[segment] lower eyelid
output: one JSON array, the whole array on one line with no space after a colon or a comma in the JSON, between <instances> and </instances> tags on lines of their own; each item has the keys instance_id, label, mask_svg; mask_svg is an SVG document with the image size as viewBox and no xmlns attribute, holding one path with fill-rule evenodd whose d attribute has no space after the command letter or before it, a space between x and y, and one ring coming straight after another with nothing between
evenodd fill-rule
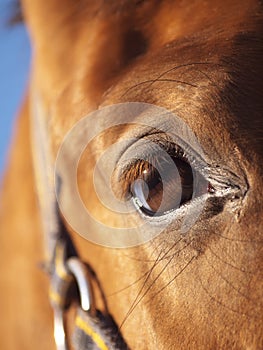
<instances>
[{"instance_id":1,"label":"lower eyelid","mask_svg":"<svg viewBox=\"0 0 263 350\"><path fill-rule=\"evenodd\" d=\"M173 209L164 213L163 215L159 216L149 216L143 213L140 209L138 205L135 205L137 209L137 212L141 219L142 219L152 225L168 225L174 223L180 223L184 220L185 216L187 213L187 211L204 204L210 196L209 194L205 194L203 195L190 201L191 202L186 203L179 208L177 209ZM135 201L132 198L133 202Z\"/></svg>"}]
</instances>

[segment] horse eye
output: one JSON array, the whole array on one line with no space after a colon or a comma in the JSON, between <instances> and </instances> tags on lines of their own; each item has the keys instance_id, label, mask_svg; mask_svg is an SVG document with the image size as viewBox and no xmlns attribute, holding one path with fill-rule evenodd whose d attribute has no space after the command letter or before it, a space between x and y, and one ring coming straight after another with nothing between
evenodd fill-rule
<instances>
[{"instance_id":1,"label":"horse eye","mask_svg":"<svg viewBox=\"0 0 263 350\"><path fill-rule=\"evenodd\" d=\"M186 159L182 159L175 156L170 156L171 161L167 162L167 159L158 159L150 163L144 160L139 161L130 172L129 176L125 179L130 181L129 189L130 195L138 208L146 215L151 216L160 216L181 206L195 198L205 193L209 192L209 184L205 178L194 170ZM194 177L196 186L196 179L198 179L198 191L194 190Z\"/></svg>"}]
</instances>

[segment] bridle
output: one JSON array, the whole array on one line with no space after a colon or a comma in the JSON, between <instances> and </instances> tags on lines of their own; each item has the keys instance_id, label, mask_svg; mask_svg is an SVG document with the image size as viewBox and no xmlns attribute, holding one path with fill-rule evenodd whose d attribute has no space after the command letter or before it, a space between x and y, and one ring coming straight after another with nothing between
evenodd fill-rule
<instances>
[{"instance_id":1,"label":"bridle","mask_svg":"<svg viewBox=\"0 0 263 350\"><path fill-rule=\"evenodd\" d=\"M58 350L65 350L69 348L69 341L65 325L65 314L73 303L77 304L74 325L74 329L71 342L76 350L93 349L108 350L122 350L128 348L115 322L108 312L105 299L103 297L105 303L104 312L97 310L95 304L92 281L96 281L96 276L90 266L81 261L69 235L61 221L61 227L55 248L54 255L47 269L50 279L50 287L49 296L54 312L54 336L56 344Z\"/></svg>"},{"instance_id":2,"label":"bridle","mask_svg":"<svg viewBox=\"0 0 263 350\"><path fill-rule=\"evenodd\" d=\"M44 267L50 278L49 298L54 312L54 336L57 350L66 350L71 349L71 343L74 349L79 350L123 350L128 348L116 324L107 309L106 300L101 290L100 285L92 268L81 260L72 240L62 221L55 195L53 176L54 169L52 165L50 148L46 122L46 114L39 96L33 94L31 109L32 144L36 184L43 226L44 238L46 249L46 262ZM74 306L75 313L72 337L70 341L66 325L66 315L71 306ZM104 311L99 311L96 306L93 287L95 283L104 303Z\"/></svg>"}]
</instances>

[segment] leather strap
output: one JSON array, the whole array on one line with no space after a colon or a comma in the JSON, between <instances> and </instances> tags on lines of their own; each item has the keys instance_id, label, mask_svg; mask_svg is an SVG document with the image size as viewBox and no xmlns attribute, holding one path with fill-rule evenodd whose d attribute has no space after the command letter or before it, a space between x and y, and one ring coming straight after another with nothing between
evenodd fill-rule
<instances>
[{"instance_id":1,"label":"leather strap","mask_svg":"<svg viewBox=\"0 0 263 350\"><path fill-rule=\"evenodd\" d=\"M93 293L90 281L92 274L88 266L81 261L72 241L62 222L59 211L56 199L54 185L54 168L51 155L49 135L47 125L47 113L44 109L43 105L39 96L34 93L33 103L31 107L32 144L36 184L37 191L42 219L47 262L45 265L50 277L50 289L49 293L51 304L54 310L54 333L56 345L58 350L68 350L70 342L65 330L64 317L65 312L73 302L78 302L79 306L75 320L73 337L71 342L75 350L126 350L128 347L121 335L116 324L111 316L107 313L103 313L95 308L95 304L92 295Z\"/></svg>"}]
</instances>

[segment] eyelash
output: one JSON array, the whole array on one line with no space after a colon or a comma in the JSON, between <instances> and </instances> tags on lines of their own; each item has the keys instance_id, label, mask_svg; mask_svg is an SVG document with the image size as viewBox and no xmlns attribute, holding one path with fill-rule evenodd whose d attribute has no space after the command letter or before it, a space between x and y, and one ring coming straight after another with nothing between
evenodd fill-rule
<instances>
[{"instance_id":1,"label":"eyelash","mask_svg":"<svg viewBox=\"0 0 263 350\"><path fill-rule=\"evenodd\" d=\"M158 154L152 153L148 149L146 154L142 154L142 158L148 160L146 161L138 158L128 163L121 172L121 176L119 178L119 184L121 184L121 194L119 195L122 199L129 200L131 197L131 191L130 187L133 182L142 174L142 169L145 169L145 165L147 168L147 163L151 164L151 167L155 167L158 163ZM166 139L157 138L159 139L154 141L155 144L160 147L170 156L182 160L191 165L195 159L187 154L186 153L181 146L170 141Z\"/></svg>"},{"instance_id":2,"label":"eyelash","mask_svg":"<svg viewBox=\"0 0 263 350\"><path fill-rule=\"evenodd\" d=\"M219 204L219 198L240 198L240 191L239 180L231 171L223 169L215 164L206 161L206 157L201 148L197 146L197 150L182 140L178 138L175 143L166 133L153 133L144 136L138 139L123 151L116 165L112 180L112 188L115 194L118 199L125 202L129 205L135 206L137 210L145 219L149 219L149 216L154 216L154 222L164 220L168 217L172 220L175 211L182 207L182 211L178 211L179 214L183 212L188 205L199 206L210 198L210 203L213 203L213 213L217 207L221 210L221 206L222 200ZM184 176L185 172L180 172L182 193L191 185L192 191L187 193L192 196L185 201L182 200L183 196L181 194L181 201L178 206L164 211L162 206L160 211L153 215L146 214L144 204L140 201L140 197L132 184L138 179L144 180L143 170L150 166L154 167L160 160L160 154L154 145L158 146L169 156L173 159L181 160L189 165L192 171L192 176L193 182L183 181L188 178ZM169 178L173 178L173 172ZM147 178L147 185L149 179ZM147 197L149 199L154 197Z\"/></svg>"}]
</instances>

